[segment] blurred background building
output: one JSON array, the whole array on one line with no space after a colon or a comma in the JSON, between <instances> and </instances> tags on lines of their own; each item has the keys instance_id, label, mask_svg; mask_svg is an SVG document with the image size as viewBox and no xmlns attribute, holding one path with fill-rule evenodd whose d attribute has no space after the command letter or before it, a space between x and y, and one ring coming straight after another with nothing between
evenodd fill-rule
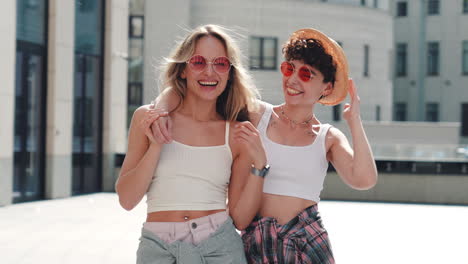
<instances>
[{"instance_id":1,"label":"blurred background building","mask_svg":"<svg viewBox=\"0 0 468 264\"><path fill-rule=\"evenodd\" d=\"M273 104L282 103L280 64L282 60L281 47L292 32L300 28L314 27L328 34L342 46L348 58L351 76L357 84L362 103L362 116L376 159L380 176L379 184L371 191L359 192L346 188L332 171L327 179L322 197L335 199L468 204L468 148L461 144L468 143L468 0L435 1L431 0L241 0L237 1L189 0L157 1L129 0L10 0L2 4L0 11L2 41L0 45L0 73L4 84L0 88L0 205L42 199L50 199L101 191L112 191L126 148L126 140L129 123L135 108L152 100L158 95L158 65L187 31L203 24L218 24L231 28L244 54L244 60L262 94L262 99ZM346 123L341 120L342 105L332 107L318 107L315 112L323 122L329 122L347 133Z\"/></svg>"},{"instance_id":2,"label":"blurred background building","mask_svg":"<svg viewBox=\"0 0 468 264\"><path fill-rule=\"evenodd\" d=\"M97 1L91 0L10 0L1 2L0 15L0 31L2 38L0 49L0 72L2 80L0 91L0 128L0 204L61 197L112 189L113 173L115 152L125 152L126 138L126 126L125 117L127 106L127 57L128 0Z\"/></svg>"},{"instance_id":3,"label":"blurred background building","mask_svg":"<svg viewBox=\"0 0 468 264\"><path fill-rule=\"evenodd\" d=\"M394 18L395 58L394 91L394 119L400 121L424 121L435 122L439 121L458 122L462 120L468 125L468 7L468 1L463 0L437 1L439 0L411 1L392 0L391 12ZM468 127L464 126L463 135L468 137Z\"/></svg>"},{"instance_id":4,"label":"blurred background building","mask_svg":"<svg viewBox=\"0 0 468 264\"><path fill-rule=\"evenodd\" d=\"M188 29L204 24L221 24L233 29L237 34L239 44L245 55L244 62L250 69L255 82L261 91L263 100L276 104L282 102L281 77L279 66L283 59L281 49L291 33L300 28L313 27L327 33L342 46L349 59L350 75L359 85L359 92L362 98L373 98L362 105L362 115L365 120L391 120L392 98L392 75L393 19L389 12L388 1L367 1L350 0L340 1L268 0L256 1L242 0L236 1L179 0L163 4L153 1L146 1L145 16L146 27L145 34L145 55L144 68L144 99L155 97L158 88L154 80L159 72L151 65L157 65L163 57L168 55L178 37L183 36ZM325 121L339 121L341 117L342 105L334 107L318 107L314 110Z\"/></svg>"}]
</instances>

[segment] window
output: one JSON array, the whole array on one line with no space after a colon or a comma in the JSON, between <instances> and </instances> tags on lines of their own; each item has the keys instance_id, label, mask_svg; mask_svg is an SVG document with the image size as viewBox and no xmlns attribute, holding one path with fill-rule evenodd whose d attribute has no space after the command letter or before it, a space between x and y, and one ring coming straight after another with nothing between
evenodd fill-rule
<instances>
[{"instance_id":1,"label":"window","mask_svg":"<svg viewBox=\"0 0 468 264\"><path fill-rule=\"evenodd\" d=\"M438 103L427 103L426 106L426 121L435 122L439 121L439 116L438 111L439 113L439 107Z\"/></svg>"},{"instance_id":2,"label":"window","mask_svg":"<svg viewBox=\"0 0 468 264\"><path fill-rule=\"evenodd\" d=\"M81 13L82 12L91 12L96 8L95 5L95 1L89 0L82 0L80 1L76 1L76 5L77 5ZM31 2L35 2L33 1L28 1Z\"/></svg>"},{"instance_id":3,"label":"window","mask_svg":"<svg viewBox=\"0 0 468 264\"><path fill-rule=\"evenodd\" d=\"M143 16L130 16L129 21L129 37L132 38L143 38L144 32L144 21Z\"/></svg>"},{"instance_id":4,"label":"window","mask_svg":"<svg viewBox=\"0 0 468 264\"><path fill-rule=\"evenodd\" d=\"M47 1L44 0L40 1L26 1L13 1L17 3L16 22L16 36L17 40L19 40L41 45L46 45L47 33L47 23L45 23L48 15L47 12ZM4 25L2 22L2 26Z\"/></svg>"},{"instance_id":5,"label":"window","mask_svg":"<svg viewBox=\"0 0 468 264\"><path fill-rule=\"evenodd\" d=\"M144 16L139 15L129 16L129 37L130 39L128 45L128 65L127 104L127 127L129 127L134 112L143 102L143 55L144 51L143 47L144 37Z\"/></svg>"},{"instance_id":6,"label":"window","mask_svg":"<svg viewBox=\"0 0 468 264\"><path fill-rule=\"evenodd\" d=\"M142 102L142 98L141 91L137 91L142 88L143 78L143 39L130 39L129 43L128 73L128 99L129 117L131 117L135 109L131 108L140 106Z\"/></svg>"},{"instance_id":7,"label":"window","mask_svg":"<svg viewBox=\"0 0 468 264\"><path fill-rule=\"evenodd\" d=\"M81 0L75 1L77 4L75 11L75 32L74 43L75 52L77 52L85 54L102 55L102 47L104 42L103 33L104 30L102 17L104 16L103 9L104 11L103 1Z\"/></svg>"},{"instance_id":8,"label":"window","mask_svg":"<svg viewBox=\"0 0 468 264\"><path fill-rule=\"evenodd\" d=\"M462 46L462 71L463 75L468 75L468 40L464 40Z\"/></svg>"},{"instance_id":9,"label":"window","mask_svg":"<svg viewBox=\"0 0 468 264\"><path fill-rule=\"evenodd\" d=\"M407 2L398 2L397 5L397 17L406 17L407 15Z\"/></svg>"},{"instance_id":10,"label":"window","mask_svg":"<svg viewBox=\"0 0 468 264\"><path fill-rule=\"evenodd\" d=\"M463 3L463 13L466 13L464 14L468 13L468 0L464 0Z\"/></svg>"},{"instance_id":11,"label":"window","mask_svg":"<svg viewBox=\"0 0 468 264\"><path fill-rule=\"evenodd\" d=\"M369 48L370 50L369 45L364 45L364 71L363 73L364 77L369 77Z\"/></svg>"},{"instance_id":12,"label":"window","mask_svg":"<svg viewBox=\"0 0 468 264\"><path fill-rule=\"evenodd\" d=\"M133 83L129 84L128 95L128 104L131 105L135 105L140 106L142 103L142 87L141 83L131 84Z\"/></svg>"},{"instance_id":13,"label":"window","mask_svg":"<svg viewBox=\"0 0 468 264\"><path fill-rule=\"evenodd\" d=\"M461 136L466 137L468 137L468 103L462 103L461 106Z\"/></svg>"},{"instance_id":14,"label":"window","mask_svg":"<svg viewBox=\"0 0 468 264\"><path fill-rule=\"evenodd\" d=\"M407 121L407 107L406 103L402 102L400 102L395 104L395 113L394 120L397 121Z\"/></svg>"},{"instance_id":15,"label":"window","mask_svg":"<svg viewBox=\"0 0 468 264\"><path fill-rule=\"evenodd\" d=\"M341 119L341 104L340 104L333 106L333 121L340 121Z\"/></svg>"},{"instance_id":16,"label":"window","mask_svg":"<svg viewBox=\"0 0 468 264\"><path fill-rule=\"evenodd\" d=\"M381 109L380 105L376 105L376 121L380 121L381 119Z\"/></svg>"},{"instance_id":17,"label":"window","mask_svg":"<svg viewBox=\"0 0 468 264\"><path fill-rule=\"evenodd\" d=\"M130 57L128 60L128 82L131 83L143 82L143 62L142 57Z\"/></svg>"},{"instance_id":18,"label":"window","mask_svg":"<svg viewBox=\"0 0 468 264\"><path fill-rule=\"evenodd\" d=\"M249 42L250 42L249 54L250 60L250 69L272 70L276 70L277 58L277 38L269 37L251 37Z\"/></svg>"},{"instance_id":19,"label":"window","mask_svg":"<svg viewBox=\"0 0 468 264\"><path fill-rule=\"evenodd\" d=\"M73 107L74 115L72 129L72 165L71 174L72 174L70 190L73 195L100 191L101 166L103 159L102 151L103 141L101 136L104 128L104 116L101 110L105 101L102 83L103 79L104 56L103 51L105 27L103 23L106 18L105 14L104 1L82 0L76 0L77 5L74 11L74 52L75 61L73 87L74 94L73 99L74 103Z\"/></svg>"},{"instance_id":20,"label":"window","mask_svg":"<svg viewBox=\"0 0 468 264\"><path fill-rule=\"evenodd\" d=\"M429 15L438 15L439 13L439 0L428 0L427 13Z\"/></svg>"},{"instance_id":21,"label":"window","mask_svg":"<svg viewBox=\"0 0 468 264\"><path fill-rule=\"evenodd\" d=\"M427 75L431 76L435 76L439 75L439 43L437 42L429 42L428 44L427 59Z\"/></svg>"},{"instance_id":22,"label":"window","mask_svg":"<svg viewBox=\"0 0 468 264\"><path fill-rule=\"evenodd\" d=\"M407 44L405 43L397 43L396 62L396 75L399 77L408 75L407 74Z\"/></svg>"},{"instance_id":23,"label":"window","mask_svg":"<svg viewBox=\"0 0 468 264\"><path fill-rule=\"evenodd\" d=\"M135 110L140 106L142 105L143 98L143 94L142 83L129 83L128 86L128 96L127 101L128 105L127 122L127 127L129 127L131 122L131 119Z\"/></svg>"},{"instance_id":24,"label":"window","mask_svg":"<svg viewBox=\"0 0 468 264\"><path fill-rule=\"evenodd\" d=\"M366 6L366 0L361 0L361 6Z\"/></svg>"},{"instance_id":25,"label":"window","mask_svg":"<svg viewBox=\"0 0 468 264\"><path fill-rule=\"evenodd\" d=\"M374 0L373 2L373 6L374 8L378 8L378 0Z\"/></svg>"}]
</instances>

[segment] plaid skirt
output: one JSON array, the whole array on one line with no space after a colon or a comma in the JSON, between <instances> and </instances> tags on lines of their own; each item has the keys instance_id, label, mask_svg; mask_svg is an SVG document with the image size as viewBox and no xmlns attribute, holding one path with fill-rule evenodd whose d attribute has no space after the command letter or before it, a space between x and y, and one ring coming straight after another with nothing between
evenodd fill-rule
<instances>
[{"instance_id":1,"label":"plaid skirt","mask_svg":"<svg viewBox=\"0 0 468 264\"><path fill-rule=\"evenodd\" d=\"M324 264L331 264L335 263L327 231L323 227L321 218L317 210L317 204L307 208L287 223L283 225L278 224L275 218L269 217L256 217L245 231L242 232L242 237L244 244L244 248L248 263L276 263L280 264L291 263Z\"/></svg>"}]
</instances>

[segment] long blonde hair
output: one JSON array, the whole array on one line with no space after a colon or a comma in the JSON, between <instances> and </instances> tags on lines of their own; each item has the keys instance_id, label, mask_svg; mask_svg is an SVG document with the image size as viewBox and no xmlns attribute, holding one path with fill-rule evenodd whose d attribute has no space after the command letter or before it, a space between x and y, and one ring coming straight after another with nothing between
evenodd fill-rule
<instances>
[{"instance_id":1,"label":"long blonde hair","mask_svg":"<svg viewBox=\"0 0 468 264\"><path fill-rule=\"evenodd\" d=\"M178 44L161 66L161 72L160 79L162 83L159 90L161 91L170 87L176 92L180 99L179 106L183 101L186 95L187 89L187 80L180 77L186 66L186 63L194 53L198 40L205 36L213 36L222 42L225 47L227 52L227 56L232 64L230 71L230 77L223 92L218 98L216 104L216 111L222 116L224 120L233 121L242 121L249 120L249 112L257 110L257 100L260 96L258 91L251 81L251 78L241 61L240 50L233 38L226 33L227 29L217 25L206 25L198 27L194 30L183 40Z\"/></svg>"}]
</instances>

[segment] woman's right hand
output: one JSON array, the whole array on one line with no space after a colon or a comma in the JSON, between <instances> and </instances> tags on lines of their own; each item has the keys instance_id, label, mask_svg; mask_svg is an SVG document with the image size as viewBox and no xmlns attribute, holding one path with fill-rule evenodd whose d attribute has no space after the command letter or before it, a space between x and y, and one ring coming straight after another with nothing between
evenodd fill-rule
<instances>
[{"instance_id":1,"label":"woman's right hand","mask_svg":"<svg viewBox=\"0 0 468 264\"><path fill-rule=\"evenodd\" d=\"M172 139L171 135L172 125L172 121L170 117L168 112L160 109L155 109L154 103L152 102L150 109L146 111L145 116L140 125L148 139L152 142L163 144L171 143Z\"/></svg>"},{"instance_id":2,"label":"woman's right hand","mask_svg":"<svg viewBox=\"0 0 468 264\"><path fill-rule=\"evenodd\" d=\"M255 128L251 122L245 121L246 122L241 122L235 125L234 132L233 130L234 135L234 139L244 145L248 153L252 160L253 164L256 168L263 168L267 163L267 159L263 144L260 135L259 131Z\"/></svg>"}]
</instances>

